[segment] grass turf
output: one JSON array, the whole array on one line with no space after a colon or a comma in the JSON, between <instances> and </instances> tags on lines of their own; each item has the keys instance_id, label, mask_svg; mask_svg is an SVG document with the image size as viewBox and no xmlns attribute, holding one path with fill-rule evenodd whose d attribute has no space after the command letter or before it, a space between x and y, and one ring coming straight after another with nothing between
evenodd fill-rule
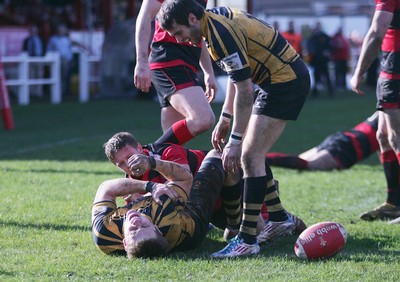
<instances>
[{"instance_id":1,"label":"grass turf","mask_svg":"<svg viewBox=\"0 0 400 282\"><path fill-rule=\"evenodd\" d=\"M207 255L224 247L221 230L216 229L211 231L202 245L197 250L181 253L173 253L165 258L153 260L128 260L122 257L112 257L104 255L94 246L91 235L90 220L91 205L98 186L103 180L123 175L105 159L101 146L110 136L119 131L130 131L143 143L151 142L161 134L158 104L149 101L135 100L98 100L83 104L68 101L59 105L51 105L46 102L35 102L28 106L13 105L15 129L11 131L0 130L0 193L1 197L0 214L0 281L50 281L61 280L84 281L180 281L184 280L203 281L399 281L400 229L383 221L364 222L359 219L358 214L383 202L386 196L383 172L376 154L349 170L326 172L304 172L272 167L274 175L280 182L281 199L288 210L300 216L309 225L322 221L330 220L339 222L345 226L349 235L345 249L333 258L325 261L308 262L299 259L292 253L296 236L283 238L271 245L263 247L259 256L229 260L211 260ZM293 153L299 153L316 145L333 132L350 128L370 115L374 110L375 99L372 93L365 97L358 97L352 92L342 92L333 99L323 98L307 100L298 121L289 123L284 133L272 150ZM198 137L186 145L191 148L209 149L211 131ZM221 104L212 104L218 117Z\"/></svg>"}]
</instances>

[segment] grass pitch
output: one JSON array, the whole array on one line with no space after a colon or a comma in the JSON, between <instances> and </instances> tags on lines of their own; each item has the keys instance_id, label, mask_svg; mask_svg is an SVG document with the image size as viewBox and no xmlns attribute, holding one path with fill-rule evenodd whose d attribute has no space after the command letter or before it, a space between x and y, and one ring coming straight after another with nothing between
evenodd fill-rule
<instances>
[{"instance_id":1,"label":"grass pitch","mask_svg":"<svg viewBox=\"0 0 400 282\"><path fill-rule=\"evenodd\" d=\"M128 260L122 257L109 257L97 250L92 241L90 215L93 198L98 186L103 180L123 175L105 159L101 146L110 136L119 131L130 131L143 143L151 142L161 134L158 103L131 99L111 101L98 100L83 104L68 102L53 106L47 102L37 102L27 106L13 106L15 129L11 131L0 130L0 193L1 197L0 214L0 281L7 281L189 281L400 281L400 226L390 226L384 221L364 222L359 219L359 214L383 202L386 196L383 172L376 155L346 171L320 172L303 172L272 167L274 175L280 182L280 191L283 204L290 211L300 216L308 225L327 220L340 222L348 230L348 241L344 249L334 258L324 261L309 262L298 259L292 252L296 236L284 238L269 246L264 246L260 254L254 257L229 260L211 260L207 255L224 247L221 230L216 229L210 232L205 241L197 250L183 253L173 253L166 258L153 260ZM287 129L272 150L293 153L299 153L320 143L327 135L339 130L349 129L366 118L374 111L375 99L372 92L366 97L358 97L352 92L341 92L333 99L323 98L307 100L298 121L288 123ZM211 149L210 131L187 144L190 148ZM212 104L218 117L222 105Z\"/></svg>"}]
</instances>

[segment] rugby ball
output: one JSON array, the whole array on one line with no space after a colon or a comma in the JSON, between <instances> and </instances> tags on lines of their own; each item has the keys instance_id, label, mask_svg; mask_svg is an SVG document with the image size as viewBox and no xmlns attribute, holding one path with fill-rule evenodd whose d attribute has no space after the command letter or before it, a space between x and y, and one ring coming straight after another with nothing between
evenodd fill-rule
<instances>
[{"instance_id":1,"label":"rugby ball","mask_svg":"<svg viewBox=\"0 0 400 282\"><path fill-rule=\"evenodd\" d=\"M297 257L304 259L312 260L317 259L322 259L329 258L337 254L345 246L347 239L347 234L346 230L343 225L335 222L328 221L326 222L321 222L310 226L301 233L297 239L294 247L294 251Z\"/></svg>"}]
</instances>

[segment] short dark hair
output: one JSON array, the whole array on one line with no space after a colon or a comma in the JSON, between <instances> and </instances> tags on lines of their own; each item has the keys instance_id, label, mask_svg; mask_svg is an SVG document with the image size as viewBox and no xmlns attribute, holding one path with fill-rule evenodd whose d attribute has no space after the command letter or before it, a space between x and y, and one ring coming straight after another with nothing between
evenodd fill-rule
<instances>
[{"instance_id":1,"label":"short dark hair","mask_svg":"<svg viewBox=\"0 0 400 282\"><path fill-rule=\"evenodd\" d=\"M127 245L126 249L128 258L131 259L135 257L138 258L151 258L162 257L166 255L169 249L168 241L160 234L156 238L152 238L147 240L143 240L139 242L132 244L132 246Z\"/></svg>"},{"instance_id":2,"label":"short dark hair","mask_svg":"<svg viewBox=\"0 0 400 282\"><path fill-rule=\"evenodd\" d=\"M194 14L197 18L197 19L201 19L204 13L204 7L200 5L197 1L191 0L167 0L163 2L157 15L157 19L161 28L165 30L171 29L174 23L182 25L189 26L188 17L190 13Z\"/></svg>"},{"instance_id":3,"label":"short dark hair","mask_svg":"<svg viewBox=\"0 0 400 282\"><path fill-rule=\"evenodd\" d=\"M108 159L112 162L113 162L116 153L127 145L129 145L135 148L138 146L138 143L132 134L127 132L119 132L111 137L103 146L106 155Z\"/></svg>"}]
</instances>

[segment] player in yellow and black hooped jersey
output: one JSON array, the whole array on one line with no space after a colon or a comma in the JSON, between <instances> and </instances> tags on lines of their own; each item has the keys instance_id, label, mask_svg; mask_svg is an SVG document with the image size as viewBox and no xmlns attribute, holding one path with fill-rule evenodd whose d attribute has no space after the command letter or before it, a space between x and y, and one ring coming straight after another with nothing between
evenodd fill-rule
<instances>
[{"instance_id":1,"label":"player in yellow and black hooped jersey","mask_svg":"<svg viewBox=\"0 0 400 282\"><path fill-rule=\"evenodd\" d=\"M243 11L227 7L218 7L206 10L192 0L165 0L157 15L159 25L171 35L175 36L178 42L190 42L197 46L204 38L210 56L229 76L229 82L220 120L212 133L212 143L214 148L223 152L222 156L224 169L229 172L242 168L244 173L244 186L243 215L239 233L224 249L212 255L214 257L232 257L259 253L260 249L258 244L268 241L277 234L281 236L290 234L293 229L293 224L285 213L275 186L272 171L263 157L276 142L283 131L288 120L297 120L310 89L310 78L308 70L300 56L281 34L269 24ZM263 231L257 236L257 216L264 202L267 207L270 216ZM223 118L234 116L229 141L225 142L230 126L229 120ZM254 100L254 87L258 89Z\"/></svg>"},{"instance_id":2,"label":"player in yellow and black hooped jersey","mask_svg":"<svg viewBox=\"0 0 400 282\"><path fill-rule=\"evenodd\" d=\"M151 195L144 196L129 204L118 208L115 200L117 196L123 195L125 187L134 193L142 186L141 181L128 178L115 179L114 182L105 182L100 186L92 208L92 233L94 241L98 248L107 254L126 254L123 241L126 236L124 229L127 219L127 213L132 210L143 216L155 226L166 240L167 244L167 251L192 249L198 246L204 239L208 230L208 224L225 178L225 173L222 167L221 160L211 153L203 162L194 180L189 197L184 189L174 184L168 184L169 189L173 190L177 193L176 201L166 195L160 197L161 203L156 203ZM162 160L157 160L157 169L161 170ZM175 171L182 165L176 164ZM150 254L142 254L145 256Z\"/></svg>"}]
</instances>

